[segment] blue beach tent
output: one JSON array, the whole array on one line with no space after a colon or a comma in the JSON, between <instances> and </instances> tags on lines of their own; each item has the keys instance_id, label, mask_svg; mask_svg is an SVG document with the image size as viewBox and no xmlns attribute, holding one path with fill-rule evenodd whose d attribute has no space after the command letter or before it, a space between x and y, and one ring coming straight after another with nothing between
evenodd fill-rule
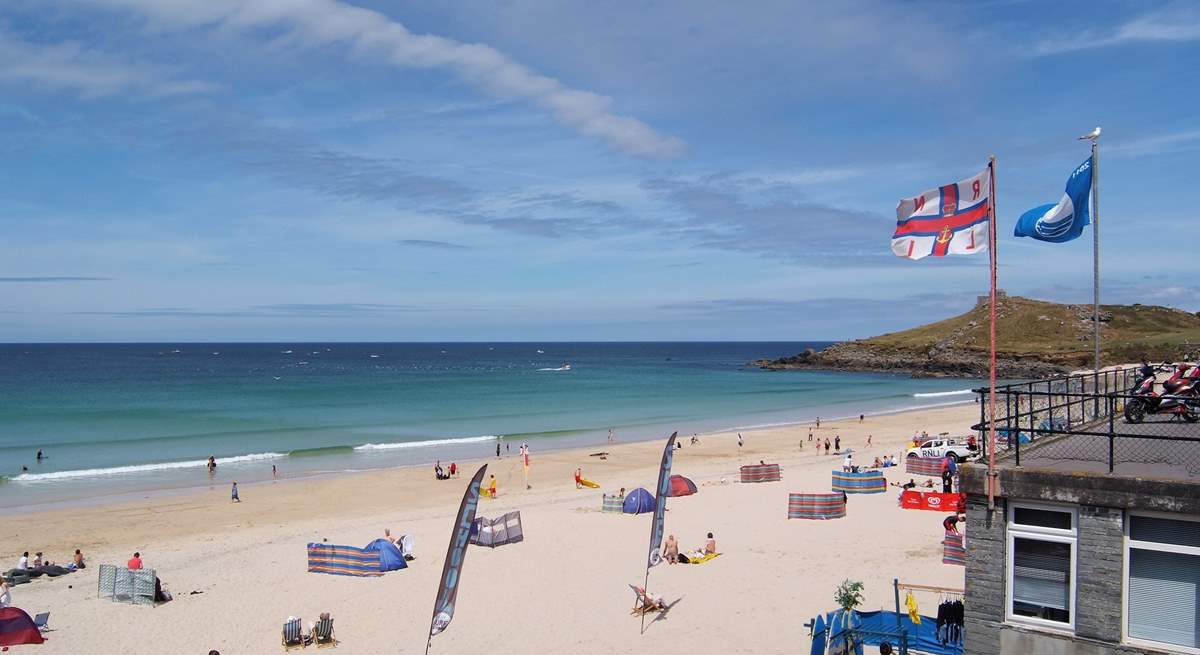
<instances>
[{"instance_id":1,"label":"blue beach tent","mask_svg":"<svg viewBox=\"0 0 1200 655\"><path fill-rule=\"evenodd\" d=\"M640 487L634 489L627 494L623 506L623 512L629 514L637 514L654 511L655 505L655 498L645 489Z\"/></svg>"},{"instance_id":2,"label":"blue beach tent","mask_svg":"<svg viewBox=\"0 0 1200 655\"><path fill-rule=\"evenodd\" d=\"M380 538L373 541L363 548L367 551L379 552L380 560L380 570L385 572L387 571L398 570L407 568L407 563L398 547L394 544L385 539Z\"/></svg>"}]
</instances>

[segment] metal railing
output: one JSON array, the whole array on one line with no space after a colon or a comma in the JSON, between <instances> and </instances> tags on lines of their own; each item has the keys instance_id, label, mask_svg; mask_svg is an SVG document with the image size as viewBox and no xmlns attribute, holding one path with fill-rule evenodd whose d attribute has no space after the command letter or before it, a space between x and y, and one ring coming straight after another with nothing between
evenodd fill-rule
<instances>
[{"instance_id":1,"label":"metal railing","mask_svg":"<svg viewBox=\"0 0 1200 655\"><path fill-rule=\"evenodd\" d=\"M980 404L980 423L971 427L978 432L982 456L986 462L988 454L988 428L994 423L997 437L995 447L998 460L1011 458L1013 464L1021 467L1023 458L1030 464L1073 462L1086 469L1101 465L1113 474L1119 468L1132 474L1164 473L1172 477L1200 477L1200 422L1200 397L1171 396L1156 385L1159 400L1149 400L1132 392L1142 379L1137 366L1005 385L996 389L996 417L988 421L989 388L976 389Z\"/></svg>"}]
</instances>

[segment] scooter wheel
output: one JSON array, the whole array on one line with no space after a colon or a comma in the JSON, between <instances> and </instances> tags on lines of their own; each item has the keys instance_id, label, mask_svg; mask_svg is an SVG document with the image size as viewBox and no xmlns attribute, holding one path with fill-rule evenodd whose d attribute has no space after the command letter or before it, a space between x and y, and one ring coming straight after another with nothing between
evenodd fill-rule
<instances>
[{"instance_id":1,"label":"scooter wheel","mask_svg":"<svg viewBox=\"0 0 1200 655\"><path fill-rule=\"evenodd\" d=\"M1184 412L1181 415L1184 420L1189 423L1194 423L1200 420L1200 416L1194 407L1188 406Z\"/></svg>"},{"instance_id":2,"label":"scooter wheel","mask_svg":"<svg viewBox=\"0 0 1200 655\"><path fill-rule=\"evenodd\" d=\"M1128 423L1141 423L1144 417L1145 411L1144 401L1137 399L1133 399L1125 406L1124 415Z\"/></svg>"}]
</instances>

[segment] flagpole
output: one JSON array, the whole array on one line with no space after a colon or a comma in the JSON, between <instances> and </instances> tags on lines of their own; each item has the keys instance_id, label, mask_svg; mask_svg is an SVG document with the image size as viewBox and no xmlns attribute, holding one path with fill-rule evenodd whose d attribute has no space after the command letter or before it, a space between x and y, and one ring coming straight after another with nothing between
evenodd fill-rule
<instances>
[{"instance_id":1,"label":"flagpole","mask_svg":"<svg viewBox=\"0 0 1200 655\"><path fill-rule=\"evenodd\" d=\"M1099 262L1100 254L1099 198L1098 153L1098 134L1091 139L1092 167L1092 210L1094 263L1093 267L1094 283L1094 315L1093 320L1095 369L1098 376L1101 366L1100 300L1100 266Z\"/></svg>"},{"instance_id":2,"label":"flagpole","mask_svg":"<svg viewBox=\"0 0 1200 655\"><path fill-rule=\"evenodd\" d=\"M989 206L990 219L989 224L989 249L990 271L989 306L990 321L989 392L989 430L988 434L989 452L988 477L988 511L995 509L996 482L995 459L996 441L995 428L996 406L996 349L997 255L996 251L997 235L995 205L996 201L995 188L995 155L989 158L990 201Z\"/></svg>"}]
</instances>

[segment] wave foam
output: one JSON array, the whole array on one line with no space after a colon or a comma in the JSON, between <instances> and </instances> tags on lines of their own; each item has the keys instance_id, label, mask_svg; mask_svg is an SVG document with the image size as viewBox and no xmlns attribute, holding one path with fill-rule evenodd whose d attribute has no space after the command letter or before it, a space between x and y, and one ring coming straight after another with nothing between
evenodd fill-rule
<instances>
[{"instance_id":1,"label":"wave foam","mask_svg":"<svg viewBox=\"0 0 1200 655\"><path fill-rule=\"evenodd\" d=\"M473 437L440 439L408 442L382 443L368 443L354 447L354 451L369 451L392 450L438 446L482 442L495 440L500 438L496 435L484 435Z\"/></svg>"},{"instance_id":2,"label":"wave foam","mask_svg":"<svg viewBox=\"0 0 1200 655\"><path fill-rule=\"evenodd\" d=\"M195 468L202 468L207 464L207 460L191 460L185 461L168 462L100 468L71 470L43 473L23 473L12 478L16 482L50 482L58 480L140 473L169 470ZM268 460L286 457L283 453L268 452L217 459L217 465L225 465Z\"/></svg>"},{"instance_id":3,"label":"wave foam","mask_svg":"<svg viewBox=\"0 0 1200 655\"><path fill-rule=\"evenodd\" d=\"M912 396L917 398L932 397L943 397L947 396L969 394L973 393L973 389L966 389L961 390L942 392L916 393L912 394Z\"/></svg>"}]
</instances>

